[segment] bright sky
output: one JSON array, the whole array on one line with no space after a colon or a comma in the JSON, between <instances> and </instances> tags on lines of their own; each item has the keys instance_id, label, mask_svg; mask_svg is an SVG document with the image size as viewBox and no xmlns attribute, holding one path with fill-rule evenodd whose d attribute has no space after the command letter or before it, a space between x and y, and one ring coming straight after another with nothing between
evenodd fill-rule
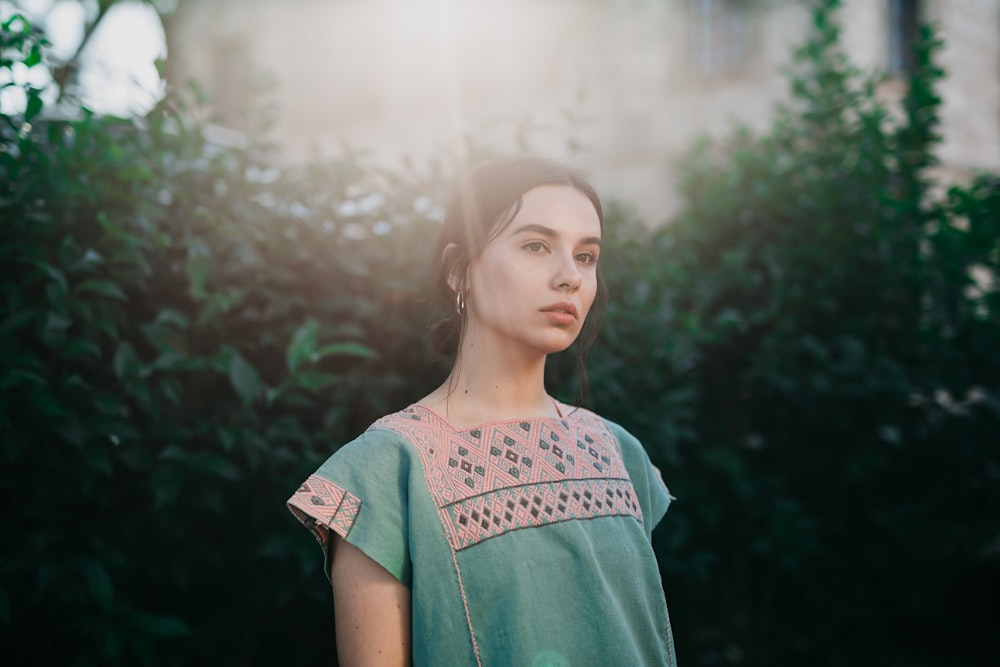
<instances>
[{"instance_id":1,"label":"bright sky","mask_svg":"<svg viewBox=\"0 0 1000 667\"><path fill-rule=\"evenodd\" d=\"M138 2L123 2L113 6L92 37L82 56L83 68L80 81L84 105L98 113L123 115L143 113L151 108L162 94L162 84L154 63L166 54L165 38L161 22L153 6ZM43 27L51 45L49 52L54 59L67 59L77 50L81 39L87 10L96 11L96 2L83 0L0 0L0 16L4 20L15 13L21 13L32 22ZM17 82L28 81L37 86L52 80L42 66L13 72ZM16 104L17 100L3 99L0 104Z\"/></svg>"}]
</instances>

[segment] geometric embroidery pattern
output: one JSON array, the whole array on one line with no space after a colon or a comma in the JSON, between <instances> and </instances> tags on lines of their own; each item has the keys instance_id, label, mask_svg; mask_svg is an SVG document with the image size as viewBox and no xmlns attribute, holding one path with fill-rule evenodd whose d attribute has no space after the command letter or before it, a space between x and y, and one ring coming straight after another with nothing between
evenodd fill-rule
<instances>
[{"instance_id":1,"label":"geometric embroidery pattern","mask_svg":"<svg viewBox=\"0 0 1000 667\"><path fill-rule=\"evenodd\" d=\"M615 438L603 420L590 412L577 407L569 417L496 422L458 431L435 413L422 405L414 405L376 421L370 428L393 430L407 439L420 454L429 489L452 549L456 552L510 531L575 519L588 519L606 516L631 516L641 524L644 520Z\"/></svg>"},{"instance_id":2,"label":"geometric embroidery pattern","mask_svg":"<svg viewBox=\"0 0 1000 667\"><path fill-rule=\"evenodd\" d=\"M588 519L602 516L623 515L639 517L640 512L633 496L631 482L627 480L563 480L500 490L468 498L445 507L450 524L455 528L454 549L458 551L488 539L516 529L539 526L572 519Z\"/></svg>"},{"instance_id":3,"label":"geometric embroidery pattern","mask_svg":"<svg viewBox=\"0 0 1000 667\"><path fill-rule=\"evenodd\" d=\"M332 530L343 538L347 537L356 520L361 507L361 500L337 485L317 475L310 475L287 502L288 508L304 526L312 532L322 547L326 549L329 539L329 531Z\"/></svg>"}]
</instances>

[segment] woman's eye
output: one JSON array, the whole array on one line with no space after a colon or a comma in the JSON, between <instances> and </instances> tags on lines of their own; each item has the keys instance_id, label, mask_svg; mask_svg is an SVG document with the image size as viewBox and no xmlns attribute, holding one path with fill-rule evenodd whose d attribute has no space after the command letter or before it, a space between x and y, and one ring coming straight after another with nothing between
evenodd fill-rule
<instances>
[{"instance_id":1,"label":"woman's eye","mask_svg":"<svg viewBox=\"0 0 1000 667\"><path fill-rule=\"evenodd\" d=\"M546 247L544 243L535 241L537 242L529 242L524 246L527 251L534 253L540 253L545 251Z\"/></svg>"},{"instance_id":2,"label":"woman's eye","mask_svg":"<svg viewBox=\"0 0 1000 667\"><path fill-rule=\"evenodd\" d=\"M592 265L597 263L597 257L595 254L588 252L577 254L577 261L583 264L588 265Z\"/></svg>"}]
</instances>

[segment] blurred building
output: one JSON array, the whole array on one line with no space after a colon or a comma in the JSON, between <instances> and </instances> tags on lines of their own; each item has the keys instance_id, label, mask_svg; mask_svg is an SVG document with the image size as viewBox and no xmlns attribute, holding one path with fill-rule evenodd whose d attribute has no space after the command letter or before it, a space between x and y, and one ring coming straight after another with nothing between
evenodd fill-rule
<instances>
[{"instance_id":1,"label":"blurred building","mask_svg":"<svg viewBox=\"0 0 1000 667\"><path fill-rule=\"evenodd\" d=\"M789 62L790 50L808 36L811 2L802 0L182 0L168 21L168 79L176 83L192 78L213 95L215 107L227 125L238 128L251 121L245 111L259 107L261 73L274 83L265 98L276 110L275 134L288 161L338 154L345 141L391 164L455 148L463 134L480 134L498 148L515 151L524 136L533 151L582 165L605 195L630 201L651 222L666 220L677 208L675 161L700 134L722 135L738 123L766 129L775 103L788 95L782 70ZM894 98L903 93L902 76L911 65L909 53L919 21L933 21L946 44L939 60L949 75L942 85L944 142L939 153L946 173L959 180L981 169L1000 170L1000 0L845 0L841 15L846 50L857 66L891 73L881 93Z\"/></svg>"}]
</instances>

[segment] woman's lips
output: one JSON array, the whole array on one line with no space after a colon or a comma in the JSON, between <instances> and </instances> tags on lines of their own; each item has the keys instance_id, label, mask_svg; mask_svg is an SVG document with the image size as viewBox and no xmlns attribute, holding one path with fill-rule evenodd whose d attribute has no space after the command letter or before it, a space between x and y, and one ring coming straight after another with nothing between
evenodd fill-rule
<instances>
[{"instance_id":1,"label":"woman's lips","mask_svg":"<svg viewBox=\"0 0 1000 667\"><path fill-rule=\"evenodd\" d=\"M560 303L545 307L541 310L550 320L558 324L567 325L573 325L577 320L576 307L568 303Z\"/></svg>"}]
</instances>

